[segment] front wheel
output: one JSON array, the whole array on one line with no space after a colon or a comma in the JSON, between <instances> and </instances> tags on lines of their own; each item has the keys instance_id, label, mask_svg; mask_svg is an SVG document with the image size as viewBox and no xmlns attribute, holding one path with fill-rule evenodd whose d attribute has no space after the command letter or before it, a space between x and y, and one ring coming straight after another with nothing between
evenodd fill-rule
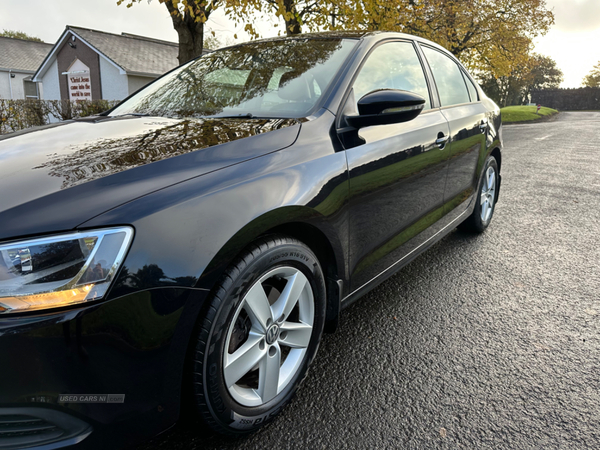
<instances>
[{"instance_id":1,"label":"front wheel","mask_svg":"<svg viewBox=\"0 0 600 450\"><path fill-rule=\"evenodd\" d=\"M476 198L475 199L476 203L473 212L459 227L464 230L479 233L483 232L490 224L494 211L497 198L498 176L498 167L496 159L491 155L486 161L482 175L479 181Z\"/></svg>"},{"instance_id":2,"label":"front wheel","mask_svg":"<svg viewBox=\"0 0 600 450\"><path fill-rule=\"evenodd\" d=\"M219 432L226 434L243 434L254 431L272 419L292 397L304 377L317 349L322 333L325 316L325 283L319 263L313 252L301 242L291 238L281 236L261 240L254 245L229 268L222 280L215 288L199 331L194 360L194 385L198 408L206 423Z\"/></svg>"}]
</instances>

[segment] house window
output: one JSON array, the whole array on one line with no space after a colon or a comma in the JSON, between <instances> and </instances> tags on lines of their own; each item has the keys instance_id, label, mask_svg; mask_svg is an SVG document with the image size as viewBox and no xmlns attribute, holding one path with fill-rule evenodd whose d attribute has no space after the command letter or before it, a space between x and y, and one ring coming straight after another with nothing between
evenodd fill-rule
<instances>
[{"instance_id":1,"label":"house window","mask_svg":"<svg viewBox=\"0 0 600 450\"><path fill-rule=\"evenodd\" d=\"M23 81L25 97L27 99L31 98L32 99L38 99L39 97L37 83L33 82L33 81L25 79Z\"/></svg>"}]
</instances>

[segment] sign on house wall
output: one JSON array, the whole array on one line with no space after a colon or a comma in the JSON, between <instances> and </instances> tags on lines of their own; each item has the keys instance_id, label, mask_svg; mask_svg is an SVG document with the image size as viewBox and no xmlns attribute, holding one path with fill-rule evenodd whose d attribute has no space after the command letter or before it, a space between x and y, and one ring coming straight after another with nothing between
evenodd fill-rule
<instances>
[{"instance_id":1,"label":"sign on house wall","mask_svg":"<svg viewBox=\"0 0 600 450\"><path fill-rule=\"evenodd\" d=\"M92 93L90 71L89 67L78 59L76 59L69 68L66 73L69 96L69 100L92 100Z\"/></svg>"}]
</instances>

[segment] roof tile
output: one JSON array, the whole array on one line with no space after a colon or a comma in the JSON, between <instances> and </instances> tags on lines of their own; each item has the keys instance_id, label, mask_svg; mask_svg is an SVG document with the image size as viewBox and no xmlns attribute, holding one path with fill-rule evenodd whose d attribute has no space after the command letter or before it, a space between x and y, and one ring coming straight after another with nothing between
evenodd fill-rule
<instances>
[{"instance_id":1,"label":"roof tile","mask_svg":"<svg viewBox=\"0 0 600 450\"><path fill-rule=\"evenodd\" d=\"M0 68L7 69L35 72L54 45L45 43L5 37L0 37Z\"/></svg>"},{"instance_id":2,"label":"roof tile","mask_svg":"<svg viewBox=\"0 0 600 450\"><path fill-rule=\"evenodd\" d=\"M126 34L120 35L71 26L67 27L109 59L128 72L160 75L178 66L178 44L135 35Z\"/></svg>"}]
</instances>

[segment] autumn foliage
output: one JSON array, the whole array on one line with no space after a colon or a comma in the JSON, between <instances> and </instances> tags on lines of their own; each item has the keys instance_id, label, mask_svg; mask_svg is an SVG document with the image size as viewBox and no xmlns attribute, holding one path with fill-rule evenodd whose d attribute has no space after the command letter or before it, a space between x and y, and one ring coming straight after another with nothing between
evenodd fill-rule
<instances>
[{"instance_id":1,"label":"autumn foliage","mask_svg":"<svg viewBox=\"0 0 600 450\"><path fill-rule=\"evenodd\" d=\"M582 84L585 87L600 87L600 62L598 62L590 72L589 74L584 77Z\"/></svg>"},{"instance_id":2,"label":"autumn foliage","mask_svg":"<svg viewBox=\"0 0 600 450\"><path fill-rule=\"evenodd\" d=\"M304 0L155 0L165 4L171 14L173 24L179 35L179 59L182 63L202 53L204 25L213 11L220 8L253 38L260 37L253 24L260 19L277 18L285 24L278 34L293 35L306 31L341 30L392 31L405 32L429 39L443 46L455 55L481 80L497 80L503 90L508 79L517 77L532 64L533 39L546 33L554 22L553 13L548 9L544 0L335 0L325 2ZM124 3L129 7L142 0L118 0L119 4Z\"/></svg>"},{"instance_id":3,"label":"autumn foliage","mask_svg":"<svg viewBox=\"0 0 600 450\"><path fill-rule=\"evenodd\" d=\"M563 73L556 65L555 61L548 57L537 54L533 54L526 60L513 66L509 75L495 77L492 73L482 74L480 75L482 87L488 96L502 107L510 105L520 105L529 103L532 90L549 89L554 89L558 88L563 80Z\"/></svg>"},{"instance_id":4,"label":"autumn foliage","mask_svg":"<svg viewBox=\"0 0 600 450\"><path fill-rule=\"evenodd\" d=\"M371 0L346 0L335 2L338 19L336 28L342 29L393 30L417 35L431 40L445 47L475 72L479 71L492 74L497 77L509 75L514 67L525 62L529 57L533 39L537 36L545 34L554 22L553 13L546 8L545 0L397 0L393 1Z\"/></svg>"}]
</instances>

